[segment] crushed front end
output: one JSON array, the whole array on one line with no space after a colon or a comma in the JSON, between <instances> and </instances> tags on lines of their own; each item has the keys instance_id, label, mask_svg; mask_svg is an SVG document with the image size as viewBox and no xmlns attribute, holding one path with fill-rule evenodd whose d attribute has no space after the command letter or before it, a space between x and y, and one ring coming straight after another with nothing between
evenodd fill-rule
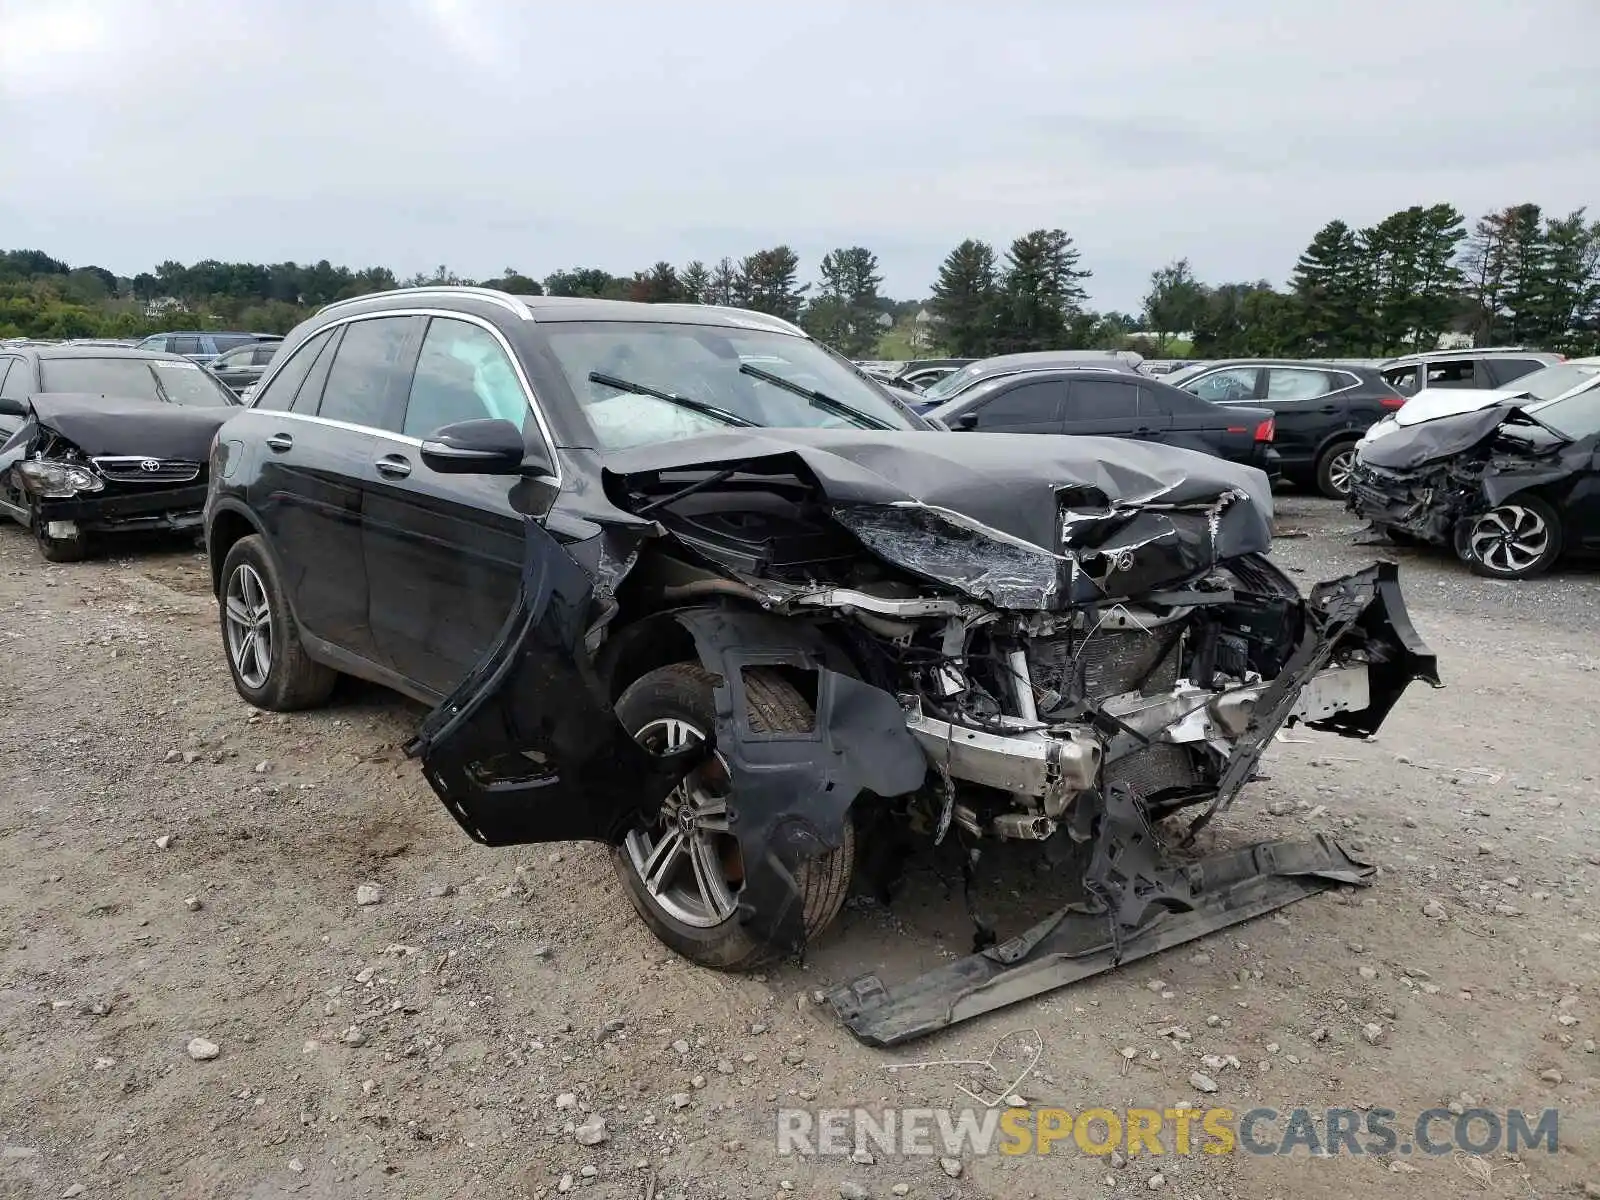
<instances>
[{"instance_id":1,"label":"crushed front end","mask_svg":"<svg viewBox=\"0 0 1600 1200\"><path fill-rule=\"evenodd\" d=\"M717 680L715 742L732 778L728 809L743 865L740 919L783 952L804 949L795 879L806 857L838 844L845 815L868 813L932 840L960 842L967 865L996 842L1053 843L1083 876L1085 912L1062 912L1008 942L980 925L973 956L895 990L870 975L834 993L834 1007L859 1038L889 1045L1273 909L1338 881L1365 882L1371 871L1329 842L1260 845L1216 859L1189 860L1155 832L1157 822L1189 810L1188 837L1233 802L1279 729L1296 722L1352 738L1375 732L1413 679L1438 683L1435 659L1410 624L1392 564L1381 564L1302 593L1270 560L1270 492L1260 474L1213 459L1100 439L765 431L638 451L615 462L604 478L608 501L631 520L624 553L597 554L593 597L574 584L569 616L539 634L529 599L523 625L430 720L411 752L460 767L453 782L429 766L429 775L456 815L509 789L445 742L446 725L476 708L495 716L470 720L496 752L532 750L526 731L542 723L559 742L566 699L534 696L536 674L513 666L533 648L597 661L593 679L562 697L602 696L603 677L665 662L654 649L677 643ZM742 680L749 669L780 669L809 682L815 725L804 733L762 734L743 719ZM612 772L594 837L615 838L627 772ZM636 814L659 804L672 781L637 768ZM565 804L576 797L554 773L539 784ZM579 706L591 730L601 704ZM530 567L525 594L549 574Z\"/></svg>"}]
</instances>

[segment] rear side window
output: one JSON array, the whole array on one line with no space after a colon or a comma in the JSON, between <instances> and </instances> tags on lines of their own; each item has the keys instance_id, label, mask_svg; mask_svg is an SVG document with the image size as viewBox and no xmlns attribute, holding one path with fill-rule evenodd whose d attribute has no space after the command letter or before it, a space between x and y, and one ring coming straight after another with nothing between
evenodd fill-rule
<instances>
[{"instance_id":1,"label":"rear side window","mask_svg":"<svg viewBox=\"0 0 1600 1200\"><path fill-rule=\"evenodd\" d=\"M252 349L250 360L252 365L263 366L271 363L281 343L273 343L260 343Z\"/></svg>"},{"instance_id":2,"label":"rear side window","mask_svg":"<svg viewBox=\"0 0 1600 1200\"><path fill-rule=\"evenodd\" d=\"M1405 395L1413 395L1418 389L1418 367L1413 365L1391 369L1383 372L1383 378L1395 389Z\"/></svg>"},{"instance_id":3,"label":"rear side window","mask_svg":"<svg viewBox=\"0 0 1600 1200\"><path fill-rule=\"evenodd\" d=\"M1321 370L1289 368L1268 368L1266 399L1284 401L1304 400L1317 398L1327 394L1342 385L1327 373Z\"/></svg>"},{"instance_id":4,"label":"rear side window","mask_svg":"<svg viewBox=\"0 0 1600 1200\"><path fill-rule=\"evenodd\" d=\"M403 392L396 386L403 370L402 355L418 320L410 317L378 317L350 322L334 355L317 416L371 428L398 431L403 425Z\"/></svg>"},{"instance_id":5,"label":"rear side window","mask_svg":"<svg viewBox=\"0 0 1600 1200\"><path fill-rule=\"evenodd\" d=\"M212 339L217 348L218 352L225 352L239 347L253 344L256 339L246 335L213 335Z\"/></svg>"},{"instance_id":6,"label":"rear side window","mask_svg":"<svg viewBox=\"0 0 1600 1200\"><path fill-rule=\"evenodd\" d=\"M296 395L310 372L321 350L327 345L334 330L323 330L308 340L270 381L257 397L252 407L272 411L288 411L294 403Z\"/></svg>"},{"instance_id":7,"label":"rear side window","mask_svg":"<svg viewBox=\"0 0 1600 1200\"><path fill-rule=\"evenodd\" d=\"M33 392L32 381L32 372L27 363L15 358L0 359L0 398L21 400L26 398Z\"/></svg>"},{"instance_id":8,"label":"rear side window","mask_svg":"<svg viewBox=\"0 0 1600 1200\"><path fill-rule=\"evenodd\" d=\"M203 353L200 337L194 336L180 336L168 339L170 352L185 355L195 355Z\"/></svg>"}]
</instances>

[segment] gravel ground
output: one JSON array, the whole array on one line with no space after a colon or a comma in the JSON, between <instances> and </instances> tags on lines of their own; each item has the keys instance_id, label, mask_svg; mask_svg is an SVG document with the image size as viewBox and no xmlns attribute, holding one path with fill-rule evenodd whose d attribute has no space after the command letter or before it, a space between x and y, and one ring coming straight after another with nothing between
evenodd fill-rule
<instances>
[{"instance_id":1,"label":"gravel ground","mask_svg":"<svg viewBox=\"0 0 1600 1200\"><path fill-rule=\"evenodd\" d=\"M467 842L399 751L421 712L380 689L348 685L327 710L285 717L251 712L230 688L201 559L187 547L57 568L42 563L20 529L0 529L0 1144L0 1194L9 1196L700 1197L1055 1197L1147 1193L1210 1197L1599 1195L1600 941L1592 915L1600 868L1597 575L1574 569L1527 586L1482 582L1442 556L1399 550L1414 618L1439 655L1447 688L1413 690L1372 743L1296 731L1216 830L1216 844L1318 830L1336 833L1382 866L1372 890L1313 898L1278 914L890 1053L860 1047L813 1001L815 991L870 970L899 981L967 949L970 930L947 876L919 861L892 912L858 897L804 964L740 978L700 970L664 952L634 917L601 849L577 844L490 851ZM1019 1089L1031 1103L1063 1106L1386 1106L1406 1116L1447 1103L1562 1110L1560 1152L1422 1157L1140 1157L1123 1166L1077 1153L940 1161L879 1154L873 1163L779 1157L772 1132L779 1106L949 1106L980 1079L971 1068L886 1069L920 1060L1004 1057L1035 1030L1041 1062ZM1308 583L1367 563L1347 515L1317 498L1283 497L1276 556ZM1000 908L1041 901L1038 876L1009 862L994 885Z\"/></svg>"}]
</instances>

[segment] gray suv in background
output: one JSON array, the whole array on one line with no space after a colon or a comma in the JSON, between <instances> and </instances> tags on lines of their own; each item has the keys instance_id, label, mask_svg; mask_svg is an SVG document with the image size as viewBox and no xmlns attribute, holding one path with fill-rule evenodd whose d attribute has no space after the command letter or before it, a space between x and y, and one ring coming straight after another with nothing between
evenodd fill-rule
<instances>
[{"instance_id":1,"label":"gray suv in background","mask_svg":"<svg viewBox=\"0 0 1600 1200\"><path fill-rule=\"evenodd\" d=\"M266 342L278 343L282 341L281 335L235 331L173 331L150 335L139 342L137 348L142 350L178 354L207 366L220 355L238 347Z\"/></svg>"},{"instance_id":2,"label":"gray suv in background","mask_svg":"<svg viewBox=\"0 0 1600 1200\"><path fill-rule=\"evenodd\" d=\"M1386 361L1379 369L1385 380L1400 393L1409 396L1426 389L1439 388L1490 390L1505 388L1518 378L1562 361L1562 355L1527 350L1520 347L1486 347L1410 354Z\"/></svg>"}]
</instances>

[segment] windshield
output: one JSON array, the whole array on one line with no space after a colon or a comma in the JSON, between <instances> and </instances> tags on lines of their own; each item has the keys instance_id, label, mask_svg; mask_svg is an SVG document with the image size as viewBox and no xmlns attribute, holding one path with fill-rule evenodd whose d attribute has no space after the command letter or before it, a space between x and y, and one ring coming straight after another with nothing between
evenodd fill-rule
<instances>
[{"instance_id":1,"label":"windshield","mask_svg":"<svg viewBox=\"0 0 1600 1200\"><path fill-rule=\"evenodd\" d=\"M95 394L169 402L181 405L209 407L238 404L236 398L221 384L194 363L186 361L130 358L50 358L41 362L42 390L46 392Z\"/></svg>"},{"instance_id":2,"label":"windshield","mask_svg":"<svg viewBox=\"0 0 1600 1200\"><path fill-rule=\"evenodd\" d=\"M878 390L815 343L798 337L760 330L651 322L589 322L545 325L546 338L603 449L618 450L731 428L713 412L718 409L757 426L855 428L869 422L853 420L843 411L759 378L762 373L779 376L809 393L819 393L876 423L896 429L920 428ZM622 382L683 399L687 404L622 389ZM601 375L612 382L593 380L590 375Z\"/></svg>"},{"instance_id":3,"label":"windshield","mask_svg":"<svg viewBox=\"0 0 1600 1200\"><path fill-rule=\"evenodd\" d=\"M1525 406L1525 411L1562 436L1575 440L1600 433L1600 366L1589 366L1589 385L1581 391L1556 400Z\"/></svg>"},{"instance_id":4,"label":"windshield","mask_svg":"<svg viewBox=\"0 0 1600 1200\"><path fill-rule=\"evenodd\" d=\"M962 390L983 373L983 364L973 363L942 378L925 388L922 394L927 401L936 402L952 396Z\"/></svg>"},{"instance_id":5,"label":"windshield","mask_svg":"<svg viewBox=\"0 0 1600 1200\"><path fill-rule=\"evenodd\" d=\"M1518 379L1505 390L1530 394L1535 400L1547 401L1556 399L1600 374L1600 364L1590 363L1562 363L1533 372Z\"/></svg>"}]
</instances>

